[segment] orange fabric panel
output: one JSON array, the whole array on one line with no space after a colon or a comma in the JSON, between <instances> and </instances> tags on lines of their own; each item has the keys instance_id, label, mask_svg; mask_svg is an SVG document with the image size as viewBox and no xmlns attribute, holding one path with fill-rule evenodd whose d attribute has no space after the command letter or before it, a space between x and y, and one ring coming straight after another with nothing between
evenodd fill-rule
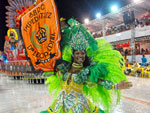
<instances>
[{"instance_id":1,"label":"orange fabric panel","mask_svg":"<svg viewBox=\"0 0 150 113\"><path fill-rule=\"evenodd\" d=\"M27 54L30 59L35 70L39 70L40 69L44 71L53 71L53 69L55 65L56 60L57 60L61 57L61 53L59 43L60 39L61 40L59 24L59 20L56 7L54 1L55 0L43 0L40 2L39 0L36 5L33 5L23 13L21 20L21 30L24 42L27 52Z\"/></svg>"}]
</instances>

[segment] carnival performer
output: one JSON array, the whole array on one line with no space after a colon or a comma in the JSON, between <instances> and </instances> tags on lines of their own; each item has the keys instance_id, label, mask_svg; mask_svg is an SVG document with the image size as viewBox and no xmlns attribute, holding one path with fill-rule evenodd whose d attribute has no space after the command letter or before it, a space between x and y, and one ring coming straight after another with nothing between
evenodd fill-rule
<instances>
[{"instance_id":1,"label":"carnival performer","mask_svg":"<svg viewBox=\"0 0 150 113\"><path fill-rule=\"evenodd\" d=\"M127 79L122 70L122 66L124 65L124 59L118 51L112 49L111 45L103 39L95 40L86 28L75 20L71 18L67 23L71 26L65 28L62 37L61 47L62 51L62 59L66 62L63 62L56 66L57 68L57 74L52 76L48 77L46 82L49 86L49 91L54 98L54 100L50 107L45 111L40 112L43 113L108 113L111 108L112 102L112 94L113 90L118 96L117 103L120 99L120 89L126 89L132 86L131 82L127 82ZM49 74L47 71L45 74Z\"/></svg>"}]
</instances>

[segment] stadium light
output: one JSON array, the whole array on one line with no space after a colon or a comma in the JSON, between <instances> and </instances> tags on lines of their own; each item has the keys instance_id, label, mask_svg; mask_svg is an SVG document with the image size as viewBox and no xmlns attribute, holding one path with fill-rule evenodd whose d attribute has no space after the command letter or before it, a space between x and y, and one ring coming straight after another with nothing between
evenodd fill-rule
<instances>
[{"instance_id":1,"label":"stadium light","mask_svg":"<svg viewBox=\"0 0 150 113\"><path fill-rule=\"evenodd\" d=\"M99 14L98 12L96 15L97 18L100 18L101 16L100 12Z\"/></svg>"},{"instance_id":2,"label":"stadium light","mask_svg":"<svg viewBox=\"0 0 150 113\"><path fill-rule=\"evenodd\" d=\"M118 9L117 5L115 5L111 7L111 11L113 12L117 12L118 10Z\"/></svg>"},{"instance_id":3,"label":"stadium light","mask_svg":"<svg viewBox=\"0 0 150 113\"><path fill-rule=\"evenodd\" d=\"M85 24L88 24L89 23L89 19L87 18L84 20Z\"/></svg>"},{"instance_id":4,"label":"stadium light","mask_svg":"<svg viewBox=\"0 0 150 113\"><path fill-rule=\"evenodd\" d=\"M141 2L141 0L134 0L135 3L137 3Z\"/></svg>"}]
</instances>

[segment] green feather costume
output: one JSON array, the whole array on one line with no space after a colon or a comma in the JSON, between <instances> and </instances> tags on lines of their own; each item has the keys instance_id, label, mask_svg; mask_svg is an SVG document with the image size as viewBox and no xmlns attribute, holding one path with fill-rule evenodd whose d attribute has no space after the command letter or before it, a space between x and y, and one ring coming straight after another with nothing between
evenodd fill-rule
<instances>
[{"instance_id":1,"label":"green feather costume","mask_svg":"<svg viewBox=\"0 0 150 113\"><path fill-rule=\"evenodd\" d=\"M40 112L43 113L56 113L54 112L61 113L108 113L111 108L112 102L112 92L115 92L117 95L117 102L121 101L120 100L120 91L118 90L111 90L113 89L113 85L127 79L122 70L122 66L124 65L124 59L120 53L112 48L112 46L103 39L97 39L95 40L88 30L82 25L75 20L74 19L70 19L67 23L71 26L63 28L61 45L62 53L62 58L65 62L66 61L70 63L63 63L57 66L57 71L58 69L62 76L63 75L61 78L60 74L54 75L52 75L48 77L46 82L49 86L49 92L54 98L54 102L47 111ZM86 50L86 53L90 60L90 65L86 67L83 68L78 74L74 75L73 81L71 82L72 86L68 87L65 83L69 75L68 71L72 58L72 48L76 50ZM75 90L80 93L72 93L69 89L70 87ZM97 84L99 77L102 81L100 85ZM72 95L79 95L76 97L72 97ZM103 107L102 111L99 107ZM45 72L45 74L50 74L47 72ZM74 88L77 87L81 87L77 89ZM74 41L73 38L77 38ZM84 37L83 39L81 38ZM77 100L78 102L75 101ZM84 102L82 101L85 100Z\"/></svg>"}]
</instances>

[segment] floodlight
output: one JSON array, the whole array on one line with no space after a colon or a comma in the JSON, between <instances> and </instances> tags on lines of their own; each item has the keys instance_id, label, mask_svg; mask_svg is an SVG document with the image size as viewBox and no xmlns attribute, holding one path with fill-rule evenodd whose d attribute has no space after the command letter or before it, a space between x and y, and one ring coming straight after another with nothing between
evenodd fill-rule
<instances>
[{"instance_id":1,"label":"floodlight","mask_svg":"<svg viewBox=\"0 0 150 113\"><path fill-rule=\"evenodd\" d=\"M88 24L89 23L89 19L87 18L84 20L85 24Z\"/></svg>"},{"instance_id":2,"label":"floodlight","mask_svg":"<svg viewBox=\"0 0 150 113\"><path fill-rule=\"evenodd\" d=\"M136 3L142 2L141 1L141 0L132 0Z\"/></svg>"},{"instance_id":3,"label":"floodlight","mask_svg":"<svg viewBox=\"0 0 150 113\"><path fill-rule=\"evenodd\" d=\"M118 10L118 9L117 5L115 5L111 7L111 11L113 12L117 12Z\"/></svg>"},{"instance_id":4,"label":"floodlight","mask_svg":"<svg viewBox=\"0 0 150 113\"><path fill-rule=\"evenodd\" d=\"M97 18L100 18L101 16L100 12L99 14L98 12L96 15Z\"/></svg>"}]
</instances>

